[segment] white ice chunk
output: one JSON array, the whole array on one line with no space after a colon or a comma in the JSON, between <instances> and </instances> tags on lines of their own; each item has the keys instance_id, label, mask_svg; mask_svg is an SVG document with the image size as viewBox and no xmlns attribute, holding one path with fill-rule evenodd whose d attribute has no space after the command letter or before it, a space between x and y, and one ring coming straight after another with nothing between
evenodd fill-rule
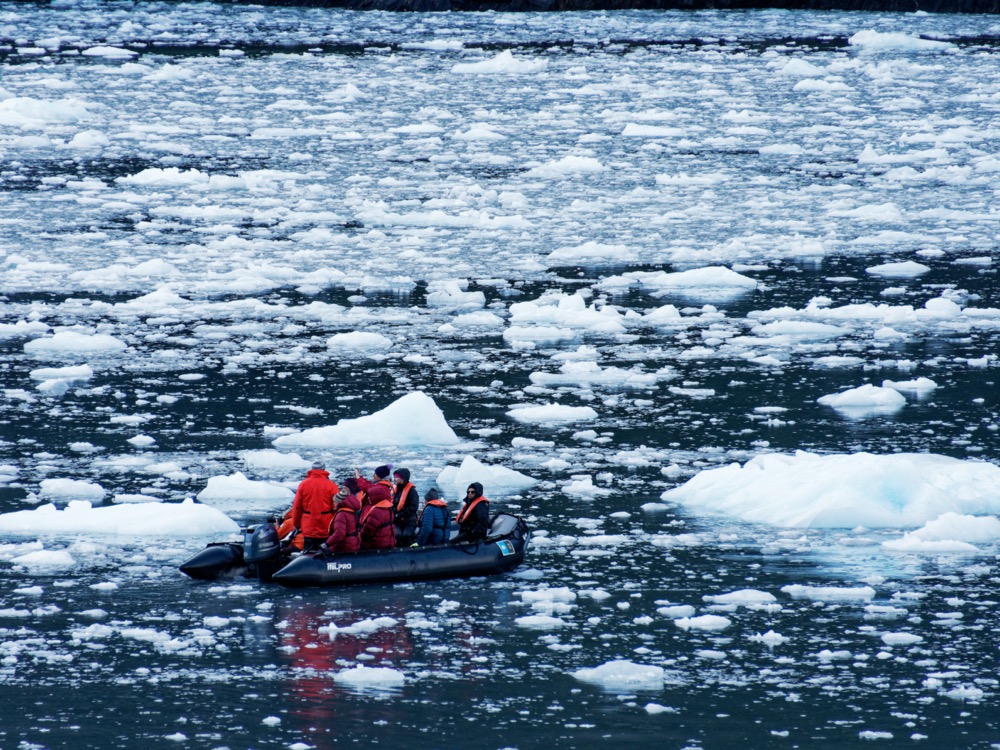
<instances>
[{"instance_id":1,"label":"white ice chunk","mask_svg":"<svg viewBox=\"0 0 1000 750\"><path fill-rule=\"evenodd\" d=\"M60 478L42 480L39 495L42 499L49 500L55 499L60 501L71 500L85 500L99 502L104 499L107 493L104 487L99 484L83 480L76 480Z\"/></svg>"},{"instance_id":2,"label":"white ice chunk","mask_svg":"<svg viewBox=\"0 0 1000 750\"><path fill-rule=\"evenodd\" d=\"M593 668L583 668L571 673L573 677L582 682L595 685L610 692L630 692L636 690L663 690L664 672L662 667L638 664L627 660L614 660Z\"/></svg>"},{"instance_id":3,"label":"white ice chunk","mask_svg":"<svg viewBox=\"0 0 1000 750\"><path fill-rule=\"evenodd\" d=\"M954 49L955 45L948 42L923 39L915 35L906 34L901 32L880 32L870 29L857 32L848 38L848 44L868 52L900 51L907 52L938 52Z\"/></svg>"},{"instance_id":4,"label":"white ice chunk","mask_svg":"<svg viewBox=\"0 0 1000 750\"><path fill-rule=\"evenodd\" d=\"M297 453L288 453L269 449L263 450L242 451L240 456L248 468L256 471L295 470L302 470L310 468L311 462L303 458Z\"/></svg>"},{"instance_id":5,"label":"white ice chunk","mask_svg":"<svg viewBox=\"0 0 1000 750\"><path fill-rule=\"evenodd\" d=\"M947 512L935 519L927 522L922 528L907 533L900 539L883 542L883 547L894 551L918 553L975 553L979 551L973 544L980 543L994 543L1000 539L1000 519L994 516L981 516L965 515L953 512Z\"/></svg>"},{"instance_id":6,"label":"white ice chunk","mask_svg":"<svg viewBox=\"0 0 1000 750\"><path fill-rule=\"evenodd\" d=\"M286 487L271 482L250 480L241 472L235 472L231 475L210 477L206 487L197 495L197 499L201 502L214 507L227 508L235 511L259 509L268 510L292 503L294 493Z\"/></svg>"},{"instance_id":7,"label":"white ice chunk","mask_svg":"<svg viewBox=\"0 0 1000 750\"><path fill-rule=\"evenodd\" d=\"M795 599L806 599L816 602L867 602L872 600L876 593L874 589L868 586L860 587L823 587L799 585L786 585L780 590Z\"/></svg>"},{"instance_id":8,"label":"white ice chunk","mask_svg":"<svg viewBox=\"0 0 1000 750\"><path fill-rule=\"evenodd\" d=\"M664 492L661 499L680 503L695 509L734 516L749 522L762 522L784 527L843 528L865 527L915 528L948 512L972 514L1000 513L1000 497L991 489L1000 485L1000 467L982 461L964 460L933 454L908 454L874 455L869 453L820 455L800 451L793 455L770 454L756 457L742 466L735 463L725 467L704 470L679 487Z\"/></svg>"},{"instance_id":9,"label":"white ice chunk","mask_svg":"<svg viewBox=\"0 0 1000 750\"><path fill-rule=\"evenodd\" d=\"M548 64L546 60L515 58L511 50L504 50L492 58L483 61L468 63L458 63L452 66L451 71L455 73L476 74L517 74L534 73L544 70Z\"/></svg>"},{"instance_id":10,"label":"white ice chunk","mask_svg":"<svg viewBox=\"0 0 1000 750\"><path fill-rule=\"evenodd\" d=\"M334 674L333 679L338 684L360 692L394 690L402 687L405 683L405 675L400 671L386 667L367 667L363 665L358 665L353 668L343 670Z\"/></svg>"},{"instance_id":11,"label":"white ice chunk","mask_svg":"<svg viewBox=\"0 0 1000 750\"><path fill-rule=\"evenodd\" d=\"M875 386L871 384L866 384L859 387L835 394L828 394L817 399L818 403L831 407L850 417L861 417L893 413L903 407L906 403L906 398L893 388Z\"/></svg>"},{"instance_id":12,"label":"white ice chunk","mask_svg":"<svg viewBox=\"0 0 1000 750\"><path fill-rule=\"evenodd\" d=\"M381 630L395 627L398 623L398 620L385 616L380 617L363 619L350 625L342 626L338 626L333 623L327 626L321 626L317 632L328 634L331 640L336 639L338 635L367 635Z\"/></svg>"},{"instance_id":13,"label":"white ice chunk","mask_svg":"<svg viewBox=\"0 0 1000 750\"><path fill-rule=\"evenodd\" d=\"M334 334L327 342L328 348L336 352L348 353L352 355L370 353L380 353L393 348L394 342L386 336L372 332L352 331L352 332Z\"/></svg>"},{"instance_id":14,"label":"white ice chunk","mask_svg":"<svg viewBox=\"0 0 1000 750\"><path fill-rule=\"evenodd\" d=\"M520 492L536 484L537 480L520 472L501 466L484 464L472 456L466 456L459 467L448 466L439 473L436 480L437 488L442 491L443 496L458 499L464 498L466 489L473 481L482 484L487 496Z\"/></svg>"},{"instance_id":15,"label":"white ice chunk","mask_svg":"<svg viewBox=\"0 0 1000 750\"><path fill-rule=\"evenodd\" d=\"M726 594L716 595L706 595L702 597L704 601L715 604L744 606L751 605L768 604L776 601L776 597L768 592L761 591L753 589L743 589Z\"/></svg>"},{"instance_id":16,"label":"white ice chunk","mask_svg":"<svg viewBox=\"0 0 1000 750\"><path fill-rule=\"evenodd\" d=\"M586 406L576 407L560 404L548 404L550 405L526 406L519 406L507 411L507 415L516 421L524 423L546 425L550 426L597 419L598 413L591 407Z\"/></svg>"},{"instance_id":17,"label":"white ice chunk","mask_svg":"<svg viewBox=\"0 0 1000 750\"><path fill-rule=\"evenodd\" d=\"M25 353L37 356L59 356L83 354L98 354L117 353L127 348L126 344L115 337L105 334L87 334L71 331L61 331L50 337L37 339L27 342L24 346Z\"/></svg>"},{"instance_id":18,"label":"white ice chunk","mask_svg":"<svg viewBox=\"0 0 1000 750\"><path fill-rule=\"evenodd\" d=\"M23 566L33 571L50 570L61 570L71 568L76 565L76 561L67 550L36 550L14 558L9 561L14 564ZM0 515L0 529L3 529L2 523L5 518L13 514Z\"/></svg>"},{"instance_id":19,"label":"white ice chunk","mask_svg":"<svg viewBox=\"0 0 1000 750\"><path fill-rule=\"evenodd\" d=\"M272 444L281 447L327 448L332 447L373 447L419 445L452 445L460 442L458 437L446 422L444 415L431 397L421 391L414 391L398 399L382 410L365 416L341 420L334 426L314 428L276 438Z\"/></svg>"},{"instance_id":20,"label":"white ice chunk","mask_svg":"<svg viewBox=\"0 0 1000 750\"><path fill-rule=\"evenodd\" d=\"M630 262L637 258L637 252L632 248L626 245L613 245L600 243L593 241L589 241L575 247L561 247L551 252L547 257L549 265L556 265L574 263L581 263L589 265L597 263L605 264Z\"/></svg>"},{"instance_id":21,"label":"white ice chunk","mask_svg":"<svg viewBox=\"0 0 1000 750\"><path fill-rule=\"evenodd\" d=\"M707 614L699 616L679 618L673 621L675 625L685 630L720 631L730 627L732 621L728 618L718 615Z\"/></svg>"},{"instance_id":22,"label":"white ice chunk","mask_svg":"<svg viewBox=\"0 0 1000 750\"><path fill-rule=\"evenodd\" d=\"M189 500L179 503L152 503L94 507L87 501L71 501L63 511L50 504L41 506L34 510L18 511L0 515L0 531L18 533L45 534L79 534L141 536L197 536L236 533L240 528L234 521L216 509Z\"/></svg>"},{"instance_id":23,"label":"white ice chunk","mask_svg":"<svg viewBox=\"0 0 1000 750\"><path fill-rule=\"evenodd\" d=\"M930 267L914 261L905 261L882 264L865 268L868 274L885 278L914 278L930 271Z\"/></svg>"}]
</instances>

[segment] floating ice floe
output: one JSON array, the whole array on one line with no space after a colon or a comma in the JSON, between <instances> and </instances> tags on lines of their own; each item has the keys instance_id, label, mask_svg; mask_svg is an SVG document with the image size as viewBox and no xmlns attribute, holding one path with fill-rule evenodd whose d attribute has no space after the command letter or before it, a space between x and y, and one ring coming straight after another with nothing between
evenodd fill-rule
<instances>
[{"instance_id":1,"label":"floating ice floe","mask_svg":"<svg viewBox=\"0 0 1000 750\"><path fill-rule=\"evenodd\" d=\"M477 482L483 485L485 494L491 496L520 492L536 484L537 480L520 472L501 466L491 466L484 464L472 456L466 456L459 467L448 466L439 473L436 480L436 485L445 498L462 499L469 484Z\"/></svg>"},{"instance_id":2,"label":"floating ice floe","mask_svg":"<svg viewBox=\"0 0 1000 750\"><path fill-rule=\"evenodd\" d=\"M56 357L83 354L103 354L120 352L127 348L126 344L115 337L105 334L85 334L73 331L59 331L51 337L35 339L24 344L25 353L37 356L48 357Z\"/></svg>"},{"instance_id":3,"label":"floating ice floe","mask_svg":"<svg viewBox=\"0 0 1000 750\"><path fill-rule=\"evenodd\" d=\"M100 507L94 507L90 501L71 501L63 511L50 503L31 510L17 511L0 515L0 532L40 534L67 534L145 536L200 536L236 533L240 528L234 521L216 509L188 500L181 503L163 503L131 504Z\"/></svg>"},{"instance_id":4,"label":"floating ice floe","mask_svg":"<svg viewBox=\"0 0 1000 750\"><path fill-rule=\"evenodd\" d=\"M343 686L360 692L394 690L403 687L405 683L405 677L402 672L388 667L367 667L363 665L358 665L350 669L346 669L336 673L333 678L336 683Z\"/></svg>"},{"instance_id":5,"label":"floating ice floe","mask_svg":"<svg viewBox=\"0 0 1000 750\"><path fill-rule=\"evenodd\" d=\"M342 447L367 447L437 445L452 445L460 442L458 437L446 422L444 415L431 397L421 391L414 391L398 399L385 408L372 414L355 418L343 419L333 426L314 428L276 438L272 443L279 447L323 448Z\"/></svg>"},{"instance_id":6,"label":"floating ice floe","mask_svg":"<svg viewBox=\"0 0 1000 750\"><path fill-rule=\"evenodd\" d=\"M533 384L545 386L572 385L583 387L630 388L647 388L654 387L658 381L673 379L677 372L668 366L655 373L648 373L635 369L627 370L616 367L601 368L595 361L567 361L561 365L558 373L533 372L528 376Z\"/></svg>"},{"instance_id":7,"label":"floating ice floe","mask_svg":"<svg viewBox=\"0 0 1000 750\"><path fill-rule=\"evenodd\" d=\"M458 63L452 66L451 71L455 73L480 74L517 74L534 73L544 70L547 66L547 61L530 59L515 58L510 50L504 50L492 58L483 61L467 63Z\"/></svg>"},{"instance_id":8,"label":"floating ice floe","mask_svg":"<svg viewBox=\"0 0 1000 750\"><path fill-rule=\"evenodd\" d=\"M40 128L51 123L71 123L91 117L87 102L73 98L57 100L48 100L25 97L13 97L5 98L0 90L0 126L27 128Z\"/></svg>"},{"instance_id":9,"label":"floating ice floe","mask_svg":"<svg viewBox=\"0 0 1000 750\"><path fill-rule=\"evenodd\" d=\"M133 50L113 46L103 45L85 48L80 54L87 57L98 57L118 59L130 59L139 55L139 53Z\"/></svg>"},{"instance_id":10,"label":"floating ice floe","mask_svg":"<svg viewBox=\"0 0 1000 750\"><path fill-rule=\"evenodd\" d=\"M311 462L303 458L297 453L287 453L275 450L255 450L241 452L240 456L248 468L257 471L286 470L304 470L310 468Z\"/></svg>"},{"instance_id":11,"label":"floating ice floe","mask_svg":"<svg viewBox=\"0 0 1000 750\"><path fill-rule=\"evenodd\" d=\"M700 472L683 485L662 493L661 500L676 502L696 510L733 516L748 522L766 523L783 527L818 528L853 528L857 526L891 528L916 528L948 512L963 514L988 514L1000 512L1000 496L992 489L1000 485L1000 467L983 461L963 460L932 454L901 453L888 455L858 454L819 455L800 451L793 455L770 454L756 457L742 466L736 464Z\"/></svg>"},{"instance_id":12,"label":"floating ice floe","mask_svg":"<svg viewBox=\"0 0 1000 750\"><path fill-rule=\"evenodd\" d=\"M595 498L599 496L605 496L613 494L613 490L595 485L591 475L572 475L570 482L562 486L561 491L570 498L575 497ZM593 537L587 537L587 539L593 539Z\"/></svg>"},{"instance_id":13,"label":"floating ice floe","mask_svg":"<svg viewBox=\"0 0 1000 750\"><path fill-rule=\"evenodd\" d=\"M596 304L588 305L580 294L566 295L556 293L545 295L536 300L511 304L510 317L511 328L504 332L505 339L543 340L550 337L543 335L535 335L531 332L551 325L556 331L567 330L566 334L560 333L559 338L571 337L575 330L593 334L610 335L624 333L626 329L622 313L610 306L604 306L599 309Z\"/></svg>"},{"instance_id":14,"label":"floating ice floe","mask_svg":"<svg viewBox=\"0 0 1000 750\"><path fill-rule=\"evenodd\" d=\"M217 476L209 478L207 485L196 497L200 502L215 507L226 508L236 512L258 510L272 510L291 503L294 493L287 487L270 482L250 480L240 471L227 476Z\"/></svg>"},{"instance_id":15,"label":"floating ice floe","mask_svg":"<svg viewBox=\"0 0 1000 750\"><path fill-rule=\"evenodd\" d=\"M550 265L577 264L591 265L600 264L615 264L629 262L636 260L637 254L635 250L625 245L614 245L604 244L593 241L589 241L578 246L558 248L550 253L546 259Z\"/></svg>"},{"instance_id":16,"label":"floating ice floe","mask_svg":"<svg viewBox=\"0 0 1000 750\"><path fill-rule=\"evenodd\" d=\"M371 332L353 331L345 333L338 333L328 339L327 346L331 351L347 353L353 355L369 353L374 353L378 354L390 350L395 343L386 336Z\"/></svg>"},{"instance_id":17,"label":"floating ice floe","mask_svg":"<svg viewBox=\"0 0 1000 750\"><path fill-rule=\"evenodd\" d=\"M865 384L859 387L835 394L828 394L817 399L817 403L834 408L839 412L848 417L855 418L892 414L906 405L906 398L896 389Z\"/></svg>"},{"instance_id":18,"label":"floating ice floe","mask_svg":"<svg viewBox=\"0 0 1000 750\"><path fill-rule=\"evenodd\" d=\"M381 617L365 619L346 626L338 626L332 623L327 626L321 626L318 630L318 632L327 634L331 640L335 640L338 635L367 635L385 629L394 627L398 624L398 620L386 616Z\"/></svg>"},{"instance_id":19,"label":"floating ice floe","mask_svg":"<svg viewBox=\"0 0 1000 750\"><path fill-rule=\"evenodd\" d=\"M576 407L559 404L550 404L548 405L526 406L519 406L507 411L507 415L516 421L524 423L558 426L557 425L597 419L598 415L593 408L586 406Z\"/></svg>"},{"instance_id":20,"label":"floating ice floe","mask_svg":"<svg viewBox=\"0 0 1000 750\"><path fill-rule=\"evenodd\" d=\"M595 685L609 692L630 692L636 690L662 690L665 674L662 667L638 664L627 660L615 660L593 668L583 668L571 673L573 677L582 682Z\"/></svg>"},{"instance_id":21,"label":"floating ice floe","mask_svg":"<svg viewBox=\"0 0 1000 750\"><path fill-rule=\"evenodd\" d=\"M197 169L184 170L176 167L159 168L153 167L141 171L135 174L118 177L114 180L118 183L129 185L166 187L171 186L187 186L208 184L210 180L210 175Z\"/></svg>"},{"instance_id":22,"label":"floating ice floe","mask_svg":"<svg viewBox=\"0 0 1000 750\"><path fill-rule=\"evenodd\" d=\"M743 589L726 594L716 595L703 595L703 600L709 603L720 605L730 605L747 606L769 604L776 602L776 597L768 592L751 589Z\"/></svg>"},{"instance_id":23,"label":"floating ice floe","mask_svg":"<svg viewBox=\"0 0 1000 750\"><path fill-rule=\"evenodd\" d=\"M104 487L99 484L84 480L74 480L65 478L44 479L40 484L39 497L45 500L55 500L64 502L71 500L85 500L99 502L104 499L107 493Z\"/></svg>"},{"instance_id":24,"label":"floating ice floe","mask_svg":"<svg viewBox=\"0 0 1000 750\"><path fill-rule=\"evenodd\" d=\"M955 49L955 44L948 42L926 39L913 35L897 32L880 32L868 29L857 32L848 38L848 44L853 47L861 49L867 52L894 51L923 52L939 52Z\"/></svg>"},{"instance_id":25,"label":"floating ice floe","mask_svg":"<svg viewBox=\"0 0 1000 750\"><path fill-rule=\"evenodd\" d=\"M471 292L467 291L468 281L451 280L450 281L429 283L426 299L427 306L432 308L452 310L469 309L478 309L485 306L485 294L480 291Z\"/></svg>"},{"instance_id":26,"label":"floating ice floe","mask_svg":"<svg viewBox=\"0 0 1000 750\"><path fill-rule=\"evenodd\" d=\"M724 267L711 266L679 272L632 272L604 279L596 286L607 291L624 291L632 287L638 287L657 296L671 294L698 299L718 300L725 301L753 291L759 286L755 280Z\"/></svg>"},{"instance_id":27,"label":"floating ice floe","mask_svg":"<svg viewBox=\"0 0 1000 750\"><path fill-rule=\"evenodd\" d=\"M780 645L789 641L789 638L773 631L772 629L763 634L758 633L749 637L749 640L753 642L761 643L770 648Z\"/></svg>"},{"instance_id":28,"label":"floating ice floe","mask_svg":"<svg viewBox=\"0 0 1000 750\"><path fill-rule=\"evenodd\" d=\"M825 69L811 63L799 57L793 57L786 62L780 69L780 73L791 77L802 78L813 78L825 76L827 72Z\"/></svg>"},{"instance_id":29,"label":"floating ice floe","mask_svg":"<svg viewBox=\"0 0 1000 750\"><path fill-rule=\"evenodd\" d=\"M974 544L981 543L993 544L1000 541L1000 520L995 516L974 516L951 512L946 512L917 530L906 533L902 538L883 542L882 547L896 552L936 554L941 553L975 554L981 551Z\"/></svg>"},{"instance_id":30,"label":"floating ice floe","mask_svg":"<svg viewBox=\"0 0 1000 750\"><path fill-rule=\"evenodd\" d=\"M868 274L885 278L913 278L925 274L931 270L929 266L913 261L905 261L877 265L866 268Z\"/></svg>"},{"instance_id":31,"label":"floating ice floe","mask_svg":"<svg viewBox=\"0 0 1000 750\"><path fill-rule=\"evenodd\" d=\"M33 572L55 571L73 568L78 563L67 550L36 550L13 558L9 561L13 564L22 566ZM4 516L0 516L0 523L2 523Z\"/></svg>"},{"instance_id":32,"label":"floating ice floe","mask_svg":"<svg viewBox=\"0 0 1000 750\"><path fill-rule=\"evenodd\" d=\"M32 370L29 374L32 379L38 381L37 390L54 395L59 395L67 390L74 383L88 380L93 377L94 371L88 364L77 366L71 366L52 368L40 368Z\"/></svg>"},{"instance_id":33,"label":"floating ice floe","mask_svg":"<svg viewBox=\"0 0 1000 750\"><path fill-rule=\"evenodd\" d=\"M545 163L527 171L525 176L538 178L557 179L586 175L590 175L606 171L607 168L596 159L588 156L576 156L570 155L558 160Z\"/></svg>"},{"instance_id":34,"label":"floating ice floe","mask_svg":"<svg viewBox=\"0 0 1000 750\"><path fill-rule=\"evenodd\" d=\"M919 396L925 396L938 387L937 383L929 378L921 377L905 381L899 381L885 380L881 383L883 388L890 388L897 391L905 393L910 393Z\"/></svg>"},{"instance_id":35,"label":"floating ice floe","mask_svg":"<svg viewBox=\"0 0 1000 750\"><path fill-rule=\"evenodd\" d=\"M872 600L877 592L869 586L857 587L826 587L799 585L787 585L780 590L795 599L805 599L816 602L867 602Z\"/></svg>"},{"instance_id":36,"label":"floating ice floe","mask_svg":"<svg viewBox=\"0 0 1000 750\"><path fill-rule=\"evenodd\" d=\"M556 616L540 614L536 614L515 618L515 624L520 627L532 630L551 630L564 627L569 624L564 620Z\"/></svg>"},{"instance_id":37,"label":"floating ice floe","mask_svg":"<svg viewBox=\"0 0 1000 750\"><path fill-rule=\"evenodd\" d=\"M673 621L676 626L685 630L716 631L720 631L726 629L731 626L732 622L730 619L719 615L706 614L698 616L678 618Z\"/></svg>"}]
</instances>

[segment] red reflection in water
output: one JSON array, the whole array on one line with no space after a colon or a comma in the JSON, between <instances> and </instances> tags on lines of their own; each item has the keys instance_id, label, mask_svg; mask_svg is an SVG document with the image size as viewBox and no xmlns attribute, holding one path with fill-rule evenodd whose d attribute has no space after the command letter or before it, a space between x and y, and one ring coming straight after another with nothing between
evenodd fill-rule
<instances>
[{"instance_id":1,"label":"red reflection in water","mask_svg":"<svg viewBox=\"0 0 1000 750\"><path fill-rule=\"evenodd\" d=\"M278 621L285 623L280 635L283 659L287 667L287 692L291 700L290 718L300 731L310 735L331 733L346 720L373 720L372 696L345 689L334 682L333 677L337 672L358 666L398 668L412 653L413 647L403 612L362 613L349 611L332 618L325 605L302 603L279 610ZM335 624L342 628L375 616L394 618L398 624L367 633L353 634L338 633L334 638L319 628Z\"/></svg>"}]
</instances>

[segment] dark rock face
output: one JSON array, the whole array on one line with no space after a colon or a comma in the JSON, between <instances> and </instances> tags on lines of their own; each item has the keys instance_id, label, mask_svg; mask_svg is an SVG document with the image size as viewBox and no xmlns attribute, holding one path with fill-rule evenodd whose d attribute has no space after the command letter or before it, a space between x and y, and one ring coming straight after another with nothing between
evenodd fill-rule
<instances>
[{"instance_id":1,"label":"dark rock face","mask_svg":"<svg viewBox=\"0 0 1000 750\"><path fill-rule=\"evenodd\" d=\"M362 10L406 11L413 12L487 11L531 12L646 9L661 10L700 10L704 9L737 10L770 8L853 11L910 12L920 11L942 13L1000 14L1000 0L254 0L254 4L263 5L334 7Z\"/></svg>"}]
</instances>

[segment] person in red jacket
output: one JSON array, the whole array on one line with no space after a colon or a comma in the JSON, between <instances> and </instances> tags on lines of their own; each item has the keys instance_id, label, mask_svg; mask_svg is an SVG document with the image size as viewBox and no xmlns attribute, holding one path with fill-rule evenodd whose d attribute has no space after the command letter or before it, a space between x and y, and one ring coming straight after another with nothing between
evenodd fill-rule
<instances>
[{"instance_id":1,"label":"person in red jacket","mask_svg":"<svg viewBox=\"0 0 1000 750\"><path fill-rule=\"evenodd\" d=\"M358 552L360 548L359 517L361 505L356 495L342 491L334 513L331 533L322 547L322 551L337 554Z\"/></svg>"},{"instance_id":2,"label":"person in red jacket","mask_svg":"<svg viewBox=\"0 0 1000 750\"><path fill-rule=\"evenodd\" d=\"M377 485L381 485L387 488L394 498L395 489L393 484L389 477L392 470L392 465L384 465L376 468L372 480L369 480L362 476L358 469L354 469L355 478L359 488L362 492L369 493L372 487ZM362 505L370 504L366 502Z\"/></svg>"},{"instance_id":3,"label":"person in red jacket","mask_svg":"<svg viewBox=\"0 0 1000 750\"><path fill-rule=\"evenodd\" d=\"M318 461L313 463L305 478L300 484L294 497L292 509L292 519L294 527L299 530L304 537L304 551L316 550L329 536L334 507L334 499L340 490L337 484L331 481L323 463Z\"/></svg>"},{"instance_id":4,"label":"person in red jacket","mask_svg":"<svg viewBox=\"0 0 1000 750\"><path fill-rule=\"evenodd\" d=\"M368 503L362 511L360 522L360 541L362 550L377 549L386 549L394 547L396 542L393 510L392 493L389 485L379 482L374 484L370 484L368 490Z\"/></svg>"}]
</instances>

